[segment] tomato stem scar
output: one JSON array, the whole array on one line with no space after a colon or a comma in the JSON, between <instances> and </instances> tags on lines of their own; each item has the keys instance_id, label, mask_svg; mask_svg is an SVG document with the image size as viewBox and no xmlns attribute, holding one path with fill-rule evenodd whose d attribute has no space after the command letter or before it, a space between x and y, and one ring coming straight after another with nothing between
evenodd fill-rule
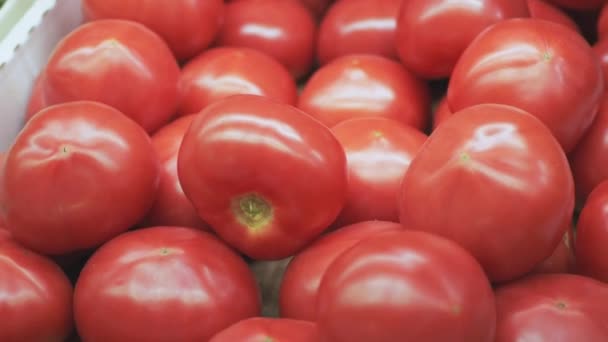
<instances>
[{"instance_id":1,"label":"tomato stem scar","mask_svg":"<svg viewBox=\"0 0 608 342\"><path fill-rule=\"evenodd\" d=\"M251 193L235 198L232 203L232 209L238 221L242 224L250 228L257 229L261 228L270 222L273 215L271 206L261 195Z\"/></svg>"}]
</instances>

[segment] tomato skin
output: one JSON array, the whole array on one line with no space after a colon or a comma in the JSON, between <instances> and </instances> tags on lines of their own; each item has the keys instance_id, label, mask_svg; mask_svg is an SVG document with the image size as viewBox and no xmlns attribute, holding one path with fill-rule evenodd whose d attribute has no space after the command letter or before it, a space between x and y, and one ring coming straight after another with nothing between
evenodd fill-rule
<instances>
[{"instance_id":1,"label":"tomato skin","mask_svg":"<svg viewBox=\"0 0 608 342\"><path fill-rule=\"evenodd\" d=\"M567 229L574 210L574 185L566 156L555 139L541 122L527 113L516 108L503 105L486 104L471 107L456 113L438 127L415 157L403 180L400 198L400 219L404 227L438 234L458 242L476 257L492 281L498 282L507 281L523 275L552 253Z\"/></svg>"},{"instance_id":2,"label":"tomato skin","mask_svg":"<svg viewBox=\"0 0 608 342\"><path fill-rule=\"evenodd\" d=\"M214 336L209 342L231 342L240 341L244 342L249 341L296 342L318 342L318 333L316 325L312 322L284 319L275 319L271 318L255 317L237 323Z\"/></svg>"},{"instance_id":3,"label":"tomato skin","mask_svg":"<svg viewBox=\"0 0 608 342\"><path fill-rule=\"evenodd\" d=\"M6 241L0 244L0 288L0 306L5 317L0 323L0 340L4 342L64 342L73 330L72 313L72 287L68 279L58 266L51 261L19 246L15 243Z\"/></svg>"},{"instance_id":4,"label":"tomato skin","mask_svg":"<svg viewBox=\"0 0 608 342\"><path fill-rule=\"evenodd\" d=\"M262 51L273 57L283 64L296 79L304 76L310 71L313 62L317 27L314 19L309 10L296 0L240 0L231 2L226 5L225 20L217 41L220 46L226 46L247 47Z\"/></svg>"},{"instance_id":5,"label":"tomato skin","mask_svg":"<svg viewBox=\"0 0 608 342\"><path fill-rule=\"evenodd\" d=\"M606 243L608 240L608 181L604 181L595 188L589 197L580 215L577 227L576 251L577 269L580 273L597 279L604 282L608 282L608 253L605 248Z\"/></svg>"},{"instance_id":6,"label":"tomato skin","mask_svg":"<svg viewBox=\"0 0 608 342\"><path fill-rule=\"evenodd\" d=\"M347 1L339 1L332 5L324 17L320 25L317 46L317 56L321 66L338 57L350 54L373 54L383 56L388 58L397 59L397 52L395 46L395 39L398 13L403 0L378 0L374 1L362 0L351 0Z\"/></svg>"},{"instance_id":7,"label":"tomato skin","mask_svg":"<svg viewBox=\"0 0 608 342\"><path fill-rule=\"evenodd\" d=\"M575 31L580 33L580 29L574 20L561 10L550 3L544 0L527 0L527 2L530 14L530 17L537 19L547 20L567 26Z\"/></svg>"},{"instance_id":8,"label":"tomato skin","mask_svg":"<svg viewBox=\"0 0 608 342\"><path fill-rule=\"evenodd\" d=\"M453 242L427 233L410 231L387 232L360 242L339 256L331 265L323 277L319 290L317 306L319 332L323 342L403 341L421 341L488 342L493 341L495 325L495 315L494 298L491 287L480 266L466 251Z\"/></svg>"},{"instance_id":9,"label":"tomato skin","mask_svg":"<svg viewBox=\"0 0 608 342\"><path fill-rule=\"evenodd\" d=\"M397 62L379 56L369 55L349 55L336 59L317 70L305 85L298 102L298 107L327 126L332 127L341 122L351 118L376 116L391 118L418 129L425 127L430 104L430 97L428 88L424 83L417 79Z\"/></svg>"},{"instance_id":10,"label":"tomato skin","mask_svg":"<svg viewBox=\"0 0 608 342\"><path fill-rule=\"evenodd\" d=\"M608 80L608 38L606 38L598 41L593 47L593 51L598 60L600 61L603 75L605 81Z\"/></svg>"},{"instance_id":11,"label":"tomato skin","mask_svg":"<svg viewBox=\"0 0 608 342\"><path fill-rule=\"evenodd\" d=\"M491 103L511 105L522 109L534 115L549 127L567 153L572 150L591 124L596 114L604 87L600 66L588 44L580 35L561 25L542 20L528 19L511 19L495 25L478 36L461 57L453 72L448 91L448 100L451 110L457 111L476 104Z\"/></svg>"},{"instance_id":12,"label":"tomato skin","mask_svg":"<svg viewBox=\"0 0 608 342\"><path fill-rule=\"evenodd\" d=\"M236 249L254 259L265 260L280 259L294 254L325 230L335 219L345 203L347 184L346 158L343 149L330 130L294 107L254 95L236 95L208 106L193 122L183 141L178 158L178 173L184 191L204 221L209 223L216 233Z\"/></svg>"},{"instance_id":13,"label":"tomato skin","mask_svg":"<svg viewBox=\"0 0 608 342\"><path fill-rule=\"evenodd\" d=\"M605 37L607 36L608 30L608 4L604 5L600 13L597 24L597 31L598 39L601 40Z\"/></svg>"},{"instance_id":14,"label":"tomato skin","mask_svg":"<svg viewBox=\"0 0 608 342\"><path fill-rule=\"evenodd\" d=\"M43 91L44 79L43 81L44 73L45 72L41 72L37 77L34 82L26 110L25 117L25 121L28 121L32 116L48 106L48 104Z\"/></svg>"},{"instance_id":15,"label":"tomato skin","mask_svg":"<svg viewBox=\"0 0 608 342\"><path fill-rule=\"evenodd\" d=\"M608 315L608 289L606 285L589 278L567 274L551 274L534 276L505 286L496 290L496 301L498 316L496 342L535 341L548 341L563 342L576 341L599 342L608 340L608 325L605 320Z\"/></svg>"},{"instance_id":16,"label":"tomato skin","mask_svg":"<svg viewBox=\"0 0 608 342\"><path fill-rule=\"evenodd\" d=\"M285 67L268 55L249 48L235 48L225 47L212 49L205 52L191 61L183 68L180 80L180 86L183 93L179 111L181 115L197 113L213 102L226 97L237 94L248 94L264 96L295 106L297 95L297 91L295 81Z\"/></svg>"},{"instance_id":17,"label":"tomato skin","mask_svg":"<svg viewBox=\"0 0 608 342\"><path fill-rule=\"evenodd\" d=\"M324 275L331 264L337 257L360 241L385 232L402 230L401 225L393 222L377 221L366 221L343 227L322 237L295 256L288 265L282 279L279 296L280 315L287 318L310 321L317 321L316 306L319 286Z\"/></svg>"},{"instance_id":18,"label":"tomato skin","mask_svg":"<svg viewBox=\"0 0 608 342\"><path fill-rule=\"evenodd\" d=\"M543 273L570 273L576 270L576 263L573 250L574 246L574 233L571 224L569 224L569 228L563 238L554 251L553 254L535 267L534 271L532 273L536 274Z\"/></svg>"},{"instance_id":19,"label":"tomato skin","mask_svg":"<svg viewBox=\"0 0 608 342\"><path fill-rule=\"evenodd\" d=\"M113 0L84 0L82 5L85 18L89 20L112 19L121 19L134 21L142 24L154 31L165 40L177 58L181 60L185 60L194 56L210 45L218 32L222 22L224 5L222 0L176 0L160 2L153 0L137 0L133 1Z\"/></svg>"},{"instance_id":20,"label":"tomato skin","mask_svg":"<svg viewBox=\"0 0 608 342\"><path fill-rule=\"evenodd\" d=\"M440 124L446 120L453 114L450 108L447 100L447 96L444 96L440 101L435 111L433 119L433 130L435 130Z\"/></svg>"},{"instance_id":21,"label":"tomato skin","mask_svg":"<svg viewBox=\"0 0 608 342\"><path fill-rule=\"evenodd\" d=\"M56 255L95 247L126 230L138 222L152 205L159 182L159 162L149 138L144 130L134 122L113 108L99 103L82 101L63 104L49 107L35 115L17 137L6 158L3 177L0 177L0 192L3 199L2 207L8 228L16 240L25 246L41 253Z\"/></svg>"},{"instance_id":22,"label":"tomato skin","mask_svg":"<svg viewBox=\"0 0 608 342\"><path fill-rule=\"evenodd\" d=\"M49 105L80 100L88 100L100 102L114 107L138 123L150 134L165 124L175 113L178 103L178 91L179 67L165 42L156 34L140 24L122 20L100 20L84 24L67 35L57 46L50 58L45 70L43 89L45 97Z\"/></svg>"},{"instance_id":23,"label":"tomato skin","mask_svg":"<svg viewBox=\"0 0 608 342\"><path fill-rule=\"evenodd\" d=\"M550 2L562 7L571 9L580 10L588 10L597 9L601 8L605 3L606 5L606 0L550 0Z\"/></svg>"},{"instance_id":24,"label":"tomato skin","mask_svg":"<svg viewBox=\"0 0 608 342\"><path fill-rule=\"evenodd\" d=\"M327 9L334 1L332 0L299 0L304 6L308 8L315 17L320 18L321 18Z\"/></svg>"}]
</instances>

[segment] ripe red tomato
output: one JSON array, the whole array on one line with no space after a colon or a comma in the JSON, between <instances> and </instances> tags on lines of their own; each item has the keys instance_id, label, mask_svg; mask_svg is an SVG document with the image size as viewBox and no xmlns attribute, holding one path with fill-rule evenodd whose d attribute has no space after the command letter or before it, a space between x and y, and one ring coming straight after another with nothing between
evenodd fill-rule
<instances>
[{"instance_id":1,"label":"ripe red tomato","mask_svg":"<svg viewBox=\"0 0 608 342\"><path fill-rule=\"evenodd\" d=\"M155 227L125 233L101 247L86 264L77 282L74 295L74 312L78 331L83 340L89 342L111 341L116 342L138 341L157 342L207 341L218 332L241 320L259 315L260 303L256 281L246 263L234 252L210 234L189 228Z\"/></svg>"},{"instance_id":2,"label":"ripe red tomato","mask_svg":"<svg viewBox=\"0 0 608 342\"><path fill-rule=\"evenodd\" d=\"M299 78L305 75L310 71L313 61L316 36L316 23L309 10L296 0L241 0L230 2L226 6L224 23L218 38L218 45L228 46L247 47L259 50L275 58L288 68L294 77Z\"/></svg>"},{"instance_id":3,"label":"ripe red tomato","mask_svg":"<svg viewBox=\"0 0 608 342\"><path fill-rule=\"evenodd\" d=\"M170 50L159 36L142 25L134 22L119 20L100 20L82 25L66 36L57 46L50 58L45 70L43 89L44 95L49 105L78 100L91 100L107 104L117 109L137 122L148 132L152 132L164 125L175 113L178 103L178 92L179 68Z\"/></svg>"},{"instance_id":4,"label":"ripe red tomato","mask_svg":"<svg viewBox=\"0 0 608 342\"><path fill-rule=\"evenodd\" d=\"M593 190L586 203L580 215L577 227L577 236L575 249L578 269L579 272L604 282L608 282L608 252L605 247L608 242L608 181L604 181Z\"/></svg>"},{"instance_id":5,"label":"ripe red tomato","mask_svg":"<svg viewBox=\"0 0 608 342\"><path fill-rule=\"evenodd\" d=\"M44 72L41 72L35 80L32 89L28 103L25 115L25 121L28 121L32 116L48 106L48 104L44 94L43 89L44 79L43 81Z\"/></svg>"},{"instance_id":6,"label":"ripe red tomato","mask_svg":"<svg viewBox=\"0 0 608 342\"><path fill-rule=\"evenodd\" d=\"M142 128L115 109L98 103L82 101L51 106L35 115L19 134L7 155L3 175L0 179L0 192L3 199L2 207L8 228L15 239L27 247L46 254L62 254L95 247L126 230L139 221L151 206L158 186L159 172L159 162L148 136Z\"/></svg>"},{"instance_id":7,"label":"ripe red tomato","mask_svg":"<svg viewBox=\"0 0 608 342\"><path fill-rule=\"evenodd\" d=\"M389 58L397 59L397 52L395 46L395 39L398 13L403 0L378 0L374 1L364 0L350 0L348 1L339 1L332 5L324 17L320 26L317 47L317 54L319 62L323 65L336 58L350 54L366 53L379 55Z\"/></svg>"},{"instance_id":8,"label":"ripe red tomato","mask_svg":"<svg viewBox=\"0 0 608 342\"><path fill-rule=\"evenodd\" d=\"M321 238L295 256L288 265L282 279L279 297L280 315L287 318L312 321L316 321L316 305L319 286L322 278L331 264L337 257L360 241L374 236L383 232L403 230L401 225L392 222L376 221L366 221L343 227Z\"/></svg>"},{"instance_id":9,"label":"ripe red tomato","mask_svg":"<svg viewBox=\"0 0 608 342\"><path fill-rule=\"evenodd\" d=\"M593 47L593 51L600 62L605 82L608 80L608 38L606 38L598 41Z\"/></svg>"},{"instance_id":10,"label":"ripe red tomato","mask_svg":"<svg viewBox=\"0 0 608 342\"><path fill-rule=\"evenodd\" d=\"M424 232L403 231L399 232L387 232L360 242L339 256L331 265L325 274L320 285L317 306L319 332L323 342L405 341L416 341L493 342L495 326L495 309L492 289L479 264L463 249L453 242Z\"/></svg>"},{"instance_id":11,"label":"ripe red tomato","mask_svg":"<svg viewBox=\"0 0 608 342\"><path fill-rule=\"evenodd\" d=\"M605 3L606 5L606 0L549 0L553 3L560 6L571 9L582 10L588 10L597 9L601 8Z\"/></svg>"},{"instance_id":12,"label":"ripe red tomato","mask_svg":"<svg viewBox=\"0 0 608 342\"><path fill-rule=\"evenodd\" d=\"M19 246L14 243L6 242L0 244L0 307L4 318L0 322L0 340L6 342L17 342L21 341L36 342L64 342L73 330L72 313L72 287L68 279L58 266L51 261Z\"/></svg>"},{"instance_id":13,"label":"ripe red tomato","mask_svg":"<svg viewBox=\"0 0 608 342\"><path fill-rule=\"evenodd\" d=\"M250 95L236 95L208 106L193 122L183 141L178 158L178 172L184 191L202 218L226 241L236 249L254 259L281 259L294 254L325 230L337 216L345 203L347 184L346 158L343 149L330 130L295 108L260 96Z\"/></svg>"},{"instance_id":14,"label":"ripe red tomato","mask_svg":"<svg viewBox=\"0 0 608 342\"><path fill-rule=\"evenodd\" d=\"M310 10L316 17L321 18L325 12L328 7L335 1L332 0L299 0L302 4Z\"/></svg>"},{"instance_id":15,"label":"ripe red tomato","mask_svg":"<svg viewBox=\"0 0 608 342\"><path fill-rule=\"evenodd\" d=\"M121 19L134 21L143 24L161 36L167 43L177 58L183 60L193 57L211 44L219 30L222 23L224 6L222 0L176 0L159 2L155 0L84 0L82 4L84 16L89 20L110 19Z\"/></svg>"},{"instance_id":16,"label":"ripe red tomato","mask_svg":"<svg viewBox=\"0 0 608 342\"><path fill-rule=\"evenodd\" d=\"M441 99L435 111L433 118L433 130L434 130L443 122L447 119L453 114L449 107L448 101L447 100L447 96Z\"/></svg>"},{"instance_id":17,"label":"ripe red tomato","mask_svg":"<svg viewBox=\"0 0 608 342\"><path fill-rule=\"evenodd\" d=\"M351 118L379 116L395 119L407 125L420 129L425 127L430 104L430 97L428 88L424 83L417 79L397 62L379 56L369 55L348 55L334 60L316 71L304 87L299 99L298 107L314 117L329 127Z\"/></svg>"},{"instance_id":18,"label":"ripe red tomato","mask_svg":"<svg viewBox=\"0 0 608 342\"><path fill-rule=\"evenodd\" d=\"M592 123L597 111L604 87L600 66L588 44L580 35L561 25L542 20L528 19L511 19L497 24L482 33L465 51L454 70L448 91L449 106L454 112L476 104L487 103L496 103L512 105L533 114L549 127L566 152L570 152Z\"/></svg>"},{"instance_id":19,"label":"ripe red tomato","mask_svg":"<svg viewBox=\"0 0 608 342\"><path fill-rule=\"evenodd\" d=\"M580 32L580 29L574 20L561 10L550 3L544 0L527 0L529 10L531 18L546 20L561 24L571 28L572 29L577 32Z\"/></svg>"},{"instance_id":20,"label":"ripe red tomato","mask_svg":"<svg viewBox=\"0 0 608 342\"><path fill-rule=\"evenodd\" d=\"M297 97L297 91L295 81L285 67L274 59L265 54L252 49L244 48L216 48L207 51L191 61L183 68L180 81L180 86L183 93L179 111L181 115L197 113L208 105L220 99L237 94L250 94L264 96L289 104L295 105Z\"/></svg>"},{"instance_id":21,"label":"ripe red tomato","mask_svg":"<svg viewBox=\"0 0 608 342\"><path fill-rule=\"evenodd\" d=\"M318 331L315 323L311 322L286 319L278 319L257 317L241 321L214 336L208 342L222 342L253 341L284 342L318 342Z\"/></svg>"},{"instance_id":22,"label":"ripe red tomato","mask_svg":"<svg viewBox=\"0 0 608 342\"><path fill-rule=\"evenodd\" d=\"M600 13L597 24L597 33L598 37L600 40L606 37L608 33L608 4L604 5Z\"/></svg>"},{"instance_id":23,"label":"ripe red tomato","mask_svg":"<svg viewBox=\"0 0 608 342\"><path fill-rule=\"evenodd\" d=\"M573 229L570 223L569 227L561 242L557 246L552 255L536 266L532 273L569 273L574 271L576 267L573 248L574 242Z\"/></svg>"},{"instance_id":24,"label":"ripe red tomato","mask_svg":"<svg viewBox=\"0 0 608 342\"><path fill-rule=\"evenodd\" d=\"M497 290L496 295L496 301L498 317L496 342L533 341L548 341L563 342L570 341L603 342L608 340L608 287L604 284L581 276L565 274L554 274L550 275L541 275L518 281Z\"/></svg>"},{"instance_id":25,"label":"ripe red tomato","mask_svg":"<svg viewBox=\"0 0 608 342\"><path fill-rule=\"evenodd\" d=\"M370 220L382 220L394 222L399 222L397 203L401 182L411 162L415 155L426 140L427 136L419 131L394 120L380 117L364 117L344 121L333 127L332 131L344 149L346 154L348 171L348 193L346 203L334 225L340 226Z\"/></svg>"},{"instance_id":26,"label":"ripe red tomato","mask_svg":"<svg viewBox=\"0 0 608 342\"><path fill-rule=\"evenodd\" d=\"M574 203L574 185L566 156L548 129L541 122L525 112L510 106L487 104L470 107L454 115L439 126L413 160L403 180L400 198L400 219L404 227L438 234L458 242L473 254L484 268L490 279L497 282L511 280L530 271L553 252L566 231L573 213Z\"/></svg>"}]
</instances>

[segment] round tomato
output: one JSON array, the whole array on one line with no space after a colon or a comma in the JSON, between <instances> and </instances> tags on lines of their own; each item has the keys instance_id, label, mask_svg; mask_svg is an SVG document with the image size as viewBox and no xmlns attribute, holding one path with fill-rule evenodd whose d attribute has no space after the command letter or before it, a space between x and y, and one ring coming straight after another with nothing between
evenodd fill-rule
<instances>
[{"instance_id":1,"label":"round tomato","mask_svg":"<svg viewBox=\"0 0 608 342\"><path fill-rule=\"evenodd\" d=\"M209 342L236 342L240 341L281 342L318 342L318 334L316 324L311 322L286 319L278 319L257 317L241 321L214 336Z\"/></svg>"},{"instance_id":2,"label":"round tomato","mask_svg":"<svg viewBox=\"0 0 608 342\"><path fill-rule=\"evenodd\" d=\"M397 59L397 52L395 46L395 36L399 9L403 0L378 0L374 1L364 0L337 1L328 11L322 20L319 31L317 50L318 59L321 64L325 64L338 57L356 53L366 53L379 55L389 58Z\"/></svg>"},{"instance_id":3,"label":"round tomato","mask_svg":"<svg viewBox=\"0 0 608 342\"><path fill-rule=\"evenodd\" d=\"M241 320L260 315L260 302L256 282L246 263L234 252L210 234L187 228L165 227L155 227L125 233L104 245L92 256L83 269L76 285L74 296L74 311L77 329L84 342L131 342L135 340L150 342L176 342L207 341L218 332Z\"/></svg>"},{"instance_id":4,"label":"round tomato","mask_svg":"<svg viewBox=\"0 0 608 342\"><path fill-rule=\"evenodd\" d=\"M577 32L581 31L576 22L560 9L556 7L550 3L544 0L527 0L529 10L531 18L546 20L561 24L571 28L572 29Z\"/></svg>"},{"instance_id":5,"label":"round tomato","mask_svg":"<svg viewBox=\"0 0 608 342\"><path fill-rule=\"evenodd\" d=\"M595 278L604 282L608 282L608 252L605 247L608 242L608 181L604 181L592 191L580 215L577 227L577 231L576 248L575 248L578 271L584 274Z\"/></svg>"},{"instance_id":6,"label":"round tomato","mask_svg":"<svg viewBox=\"0 0 608 342\"><path fill-rule=\"evenodd\" d=\"M236 95L210 105L194 120L183 141L178 158L179 177L185 193L194 205L202 219L206 222L226 241L241 252L255 259L280 259L292 255L304 247L327 228L337 216L345 203L347 184L346 158L343 149L329 129L296 108L256 95Z\"/></svg>"},{"instance_id":7,"label":"round tomato","mask_svg":"<svg viewBox=\"0 0 608 342\"><path fill-rule=\"evenodd\" d=\"M404 227L438 234L458 242L474 255L493 281L507 281L525 274L553 252L566 231L574 210L574 185L567 158L550 131L538 120L517 108L501 105L486 104L474 106L457 113L441 124L429 138L412 162L403 180L400 198L400 219Z\"/></svg>"},{"instance_id":8,"label":"round tomato","mask_svg":"<svg viewBox=\"0 0 608 342\"><path fill-rule=\"evenodd\" d=\"M600 40L606 37L608 33L608 4L607 3L602 9L599 16L597 24L597 34Z\"/></svg>"},{"instance_id":9,"label":"round tomato","mask_svg":"<svg viewBox=\"0 0 608 342\"><path fill-rule=\"evenodd\" d=\"M72 311L72 287L68 279L58 266L51 261L19 246L13 242L0 243L0 306L4 318L0 322L0 340L8 342L26 341L31 342L64 342L73 330Z\"/></svg>"},{"instance_id":10,"label":"round tomato","mask_svg":"<svg viewBox=\"0 0 608 342\"><path fill-rule=\"evenodd\" d=\"M447 99L447 97L443 97L438 104L434 113L433 120L433 130L434 130L443 122L447 119L453 114L449 107Z\"/></svg>"},{"instance_id":11,"label":"round tomato","mask_svg":"<svg viewBox=\"0 0 608 342\"><path fill-rule=\"evenodd\" d=\"M608 37L597 42L593 47L593 51L600 62L605 82L608 78Z\"/></svg>"},{"instance_id":12,"label":"round tomato","mask_svg":"<svg viewBox=\"0 0 608 342\"><path fill-rule=\"evenodd\" d=\"M569 228L563 238L554 251L552 255L536 266L532 273L569 273L575 270L576 265L574 257L573 244L574 239L573 234L573 229L569 223Z\"/></svg>"},{"instance_id":13,"label":"round tomato","mask_svg":"<svg viewBox=\"0 0 608 342\"><path fill-rule=\"evenodd\" d=\"M178 92L179 68L170 50L161 38L141 24L122 20L100 20L82 25L69 34L57 45L47 64L42 86L45 98L49 105L78 100L88 100L97 101L114 107L138 123L148 132L152 132L164 125L175 113L178 103Z\"/></svg>"},{"instance_id":14,"label":"round tomato","mask_svg":"<svg viewBox=\"0 0 608 342\"><path fill-rule=\"evenodd\" d=\"M33 117L17 137L6 158L3 176L0 180L0 195L3 199L2 208L8 228L15 239L27 247L46 254L63 254L74 251L96 247L137 223L152 205L158 185L159 175L159 162L148 136L142 128L115 109L98 103L85 101L67 103L49 107Z\"/></svg>"},{"instance_id":15,"label":"round tomato","mask_svg":"<svg viewBox=\"0 0 608 342\"><path fill-rule=\"evenodd\" d=\"M350 118L380 116L395 119L407 125L420 129L426 126L427 116L430 106L430 98L429 91L426 85L415 77L398 63L380 56L368 55L348 55L334 60L316 71L304 87L299 99L298 107L320 121L327 126L331 127Z\"/></svg>"},{"instance_id":16,"label":"round tomato","mask_svg":"<svg viewBox=\"0 0 608 342\"><path fill-rule=\"evenodd\" d=\"M549 127L566 152L571 151L592 123L597 111L604 87L600 66L587 42L578 34L564 26L543 20L529 19L511 19L497 24L482 33L467 49L454 69L448 91L448 100L451 110L457 111L476 104L487 103L495 103L511 105L522 109L534 115Z\"/></svg>"},{"instance_id":17,"label":"round tomato","mask_svg":"<svg viewBox=\"0 0 608 342\"><path fill-rule=\"evenodd\" d=\"M240 94L248 94L264 96L292 105L296 104L297 94L296 83L285 67L274 59L265 54L252 49L244 48L216 48L207 51L191 61L183 68L180 81L180 85L183 93L179 111L181 115L197 113L213 102L231 95Z\"/></svg>"},{"instance_id":18,"label":"round tomato","mask_svg":"<svg viewBox=\"0 0 608 342\"><path fill-rule=\"evenodd\" d=\"M537 341L546 341L565 342L570 341L603 342L608 340L608 286L594 280L576 275L555 274L553 275L541 275L522 280L498 289L496 293L496 301L498 317L496 342Z\"/></svg>"},{"instance_id":19,"label":"round tomato","mask_svg":"<svg viewBox=\"0 0 608 342\"><path fill-rule=\"evenodd\" d=\"M281 317L301 320L316 321L316 305L319 286L322 278L331 264L337 257L360 241L374 236L383 232L402 230L401 225L392 222L374 221L368 221L355 224L341 228L321 238L295 256L288 265L282 279L279 299L280 313Z\"/></svg>"},{"instance_id":20,"label":"round tomato","mask_svg":"<svg viewBox=\"0 0 608 342\"><path fill-rule=\"evenodd\" d=\"M405 341L446 342L493 342L495 327L495 309L493 291L479 264L463 249L453 242L424 232L403 231L399 232L387 232L360 242L339 256L326 271L320 285L317 304L319 332L323 342Z\"/></svg>"},{"instance_id":21,"label":"round tomato","mask_svg":"<svg viewBox=\"0 0 608 342\"><path fill-rule=\"evenodd\" d=\"M344 149L346 154L348 171L348 193L346 203L335 224L339 226L369 220L383 220L395 222L399 221L397 202L401 182L414 156L427 139L426 135L415 129L394 120L378 117L364 117L344 121L331 129Z\"/></svg>"},{"instance_id":22,"label":"round tomato","mask_svg":"<svg viewBox=\"0 0 608 342\"><path fill-rule=\"evenodd\" d=\"M153 30L165 40L177 58L181 60L191 58L211 44L219 30L222 23L224 6L222 0L173 0L169 1L145 0L126 1L122 0L84 0L82 5L85 18L90 20L109 19L123 19L138 22Z\"/></svg>"},{"instance_id":23,"label":"round tomato","mask_svg":"<svg viewBox=\"0 0 608 342\"><path fill-rule=\"evenodd\" d=\"M28 121L32 116L48 106L48 104L43 91L44 79L43 81L44 73L45 72L41 72L35 80L32 89L26 111L25 117L25 121Z\"/></svg>"},{"instance_id":24,"label":"round tomato","mask_svg":"<svg viewBox=\"0 0 608 342\"><path fill-rule=\"evenodd\" d=\"M601 8L605 3L606 5L606 0L549 0L553 3L560 6L571 9L580 10L590 10L597 9Z\"/></svg>"},{"instance_id":25,"label":"round tomato","mask_svg":"<svg viewBox=\"0 0 608 342\"><path fill-rule=\"evenodd\" d=\"M228 46L247 47L259 50L275 58L288 68L294 77L299 78L307 74L311 69L314 57L314 48L316 37L316 23L309 10L296 0L243 0L230 2L226 5L225 20L218 38L218 45Z\"/></svg>"}]
</instances>

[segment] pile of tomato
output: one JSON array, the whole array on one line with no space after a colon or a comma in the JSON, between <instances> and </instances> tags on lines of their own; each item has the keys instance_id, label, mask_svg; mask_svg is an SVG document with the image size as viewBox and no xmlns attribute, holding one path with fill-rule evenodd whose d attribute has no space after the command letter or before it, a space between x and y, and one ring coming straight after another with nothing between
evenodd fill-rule
<instances>
[{"instance_id":1,"label":"pile of tomato","mask_svg":"<svg viewBox=\"0 0 608 342\"><path fill-rule=\"evenodd\" d=\"M606 0L131 0L82 0L85 22L58 42L33 87L21 132L0 160L0 342L237 342L241 341L322 342L607 342L608 338L608 97L608 7Z\"/></svg>"}]
</instances>

